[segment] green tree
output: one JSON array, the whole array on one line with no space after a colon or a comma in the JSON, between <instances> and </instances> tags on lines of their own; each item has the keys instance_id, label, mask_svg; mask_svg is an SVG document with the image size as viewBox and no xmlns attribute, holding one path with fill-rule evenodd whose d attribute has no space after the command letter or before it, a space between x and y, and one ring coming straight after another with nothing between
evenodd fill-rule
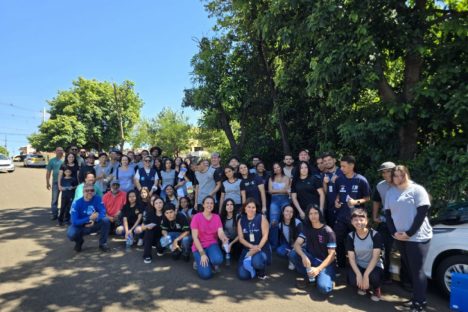
<instances>
[{"instance_id":1,"label":"green tree","mask_svg":"<svg viewBox=\"0 0 468 312\"><path fill-rule=\"evenodd\" d=\"M50 106L50 119L39 127L39 132L30 137L31 144L36 148L42 150L52 150L59 143L63 146L75 144L88 148L93 148L100 150L118 145L122 147L138 119L143 102L135 91L133 81L124 81L120 86L106 81L88 80L80 77L73 83L73 87L69 90L58 92L57 96L48 102Z\"/></svg>"},{"instance_id":2,"label":"green tree","mask_svg":"<svg viewBox=\"0 0 468 312\"><path fill-rule=\"evenodd\" d=\"M9 156L9 152L8 151L5 147L1 146L0 147L0 154L2 154L6 156Z\"/></svg>"}]
</instances>

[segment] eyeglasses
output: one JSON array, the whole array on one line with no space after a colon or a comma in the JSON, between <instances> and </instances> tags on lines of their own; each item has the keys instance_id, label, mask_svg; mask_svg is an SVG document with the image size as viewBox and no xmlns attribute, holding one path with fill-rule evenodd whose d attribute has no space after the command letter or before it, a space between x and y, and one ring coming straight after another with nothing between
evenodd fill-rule
<instances>
[{"instance_id":1,"label":"eyeglasses","mask_svg":"<svg viewBox=\"0 0 468 312\"><path fill-rule=\"evenodd\" d=\"M78 151L78 149L77 148L73 148L70 150L74 151Z\"/></svg>"},{"instance_id":2,"label":"eyeglasses","mask_svg":"<svg viewBox=\"0 0 468 312\"><path fill-rule=\"evenodd\" d=\"M145 159L144 162L151 162L151 160L147 159Z\"/></svg>"},{"instance_id":3,"label":"eyeglasses","mask_svg":"<svg viewBox=\"0 0 468 312\"><path fill-rule=\"evenodd\" d=\"M89 193L93 193L96 191L93 189L87 189L85 190L84 191L84 192Z\"/></svg>"}]
</instances>

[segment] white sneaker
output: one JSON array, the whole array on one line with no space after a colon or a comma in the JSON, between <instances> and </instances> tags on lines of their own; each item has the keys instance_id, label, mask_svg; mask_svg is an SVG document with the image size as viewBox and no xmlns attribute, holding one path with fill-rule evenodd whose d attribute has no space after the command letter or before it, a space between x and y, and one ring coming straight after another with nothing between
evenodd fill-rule
<instances>
[{"instance_id":1,"label":"white sneaker","mask_svg":"<svg viewBox=\"0 0 468 312\"><path fill-rule=\"evenodd\" d=\"M194 261L193 264L193 269L196 270L198 269L198 266L196 261Z\"/></svg>"},{"instance_id":2,"label":"white sneaker","mask_svg":"<svg viewBox=\"0 0 468 312\"><path fill-rule=\"evenodd\" d=\"M145 257L147 258L144 258L144 263L146 264L150 264L152 261L153 260L149 257Z\"/></svg>"},{"instance_id":3,"label":"white sneaker","mask_svg":"<svg viewBox=\"0 0 468 312\"><path fill-rule=\"evenodd\" d=\"M362 296L367 294L367 292L363 290L359 289L358 288L357 294Z\"/></svg>"},{"instance_id":4,"label":"white sneaker","mask_svg":"<svg viewBox=\"0 0 468 312\"><path fill-rule=\"evenodd\" d=\"M295 265L290 261L289 260L288 269L293 271L294 269L295 271Z\"/></svg>"},{"instance_id":5,"label":"white sneaker","mask_svg":"<svg viewBox=\"0 0 468 312\"><path fill-rule=\"evenodd\" d=\"M138 239L137 246L139 247L143 246L143 239L139 238L141 239Z\"/></svg>"}]
</instances>

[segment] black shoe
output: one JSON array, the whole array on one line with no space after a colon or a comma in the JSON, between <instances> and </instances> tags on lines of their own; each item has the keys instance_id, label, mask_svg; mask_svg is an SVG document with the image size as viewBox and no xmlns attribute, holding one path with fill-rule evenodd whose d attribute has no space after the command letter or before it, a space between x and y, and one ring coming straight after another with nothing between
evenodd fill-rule
<instances>
[{"instance_id":1,"label":"black shoe","mask_svg":"<svg viewBox=\"0 0 468 312\"><path fill-rule=\"evenodd\" d=\"M108 252L110 249L107 244L103 244L105 245L100 245L99 248L102 252Z\"/></svg>"},{"instance_id":2,"label":"black shoe","mask_svg":"<svg viewBox=\"0 0 468 312\"><path fill-rule=\"evenodd\" d=\"M185 262L189 262L190 260L190 254L188 253L182 253L182 258Z\"/></svg>"},{"instance_id":3,"label":"black shoe","mask_svg":"<svg viewBox=\"0 0 468 312\"><path fill-rule=\"evenodd\" d=\"M57 220L58 218L58 216L54 215L56 216L52 216L50 220L53 221Z\"/></svg>"},{"instance_id":4,"label":"black shoe","mask_svg":"<svg viewBox=\"0 0 468 312\"><path fill-rule=\"evenodd\" d=\"M75 245L74 250L77 252L81 252L82 250L83 241L79 242L76 242Z\"/></svg>"},{"instance_id":5,"label":"black shoe","mask_svg":"<svg viewBox=\"0 0 468 312\"><path fill-rule=\"evenodd\" d=\"M63 227L64 225L64 223L60 221L59 220L58 225L59 227Z\"/></svg>"}]
</instances>

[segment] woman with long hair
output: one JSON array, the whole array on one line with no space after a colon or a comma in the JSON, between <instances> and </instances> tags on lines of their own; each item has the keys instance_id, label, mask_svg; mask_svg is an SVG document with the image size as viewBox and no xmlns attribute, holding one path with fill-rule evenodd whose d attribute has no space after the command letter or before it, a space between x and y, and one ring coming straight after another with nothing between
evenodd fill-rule
<instances>
[{"instance_id":1,"label":"woman with long hair","mask_svg":"<svg viewBox=\"0 0 468 312\"><path fill-rule=\"evenodd\" d=\"M261 204L263 214L266 214L267 210L266 203L266 197L264 184L262 179L258 176L249 172L247 165L242 162L239 166L239 173L241 177L241 181L240 186L241 192L242 202L246 202L246 198L251 198L256 199L257 203Z\"/></svg>"},{"instance_id":2,"label":"woman with long hair","mask_svg":"<svg viewBox=\"0 0 468 312\"><path fill-rule=\"evenodd\" d=\"M135 189L134 180L134 178L135 172L133 168L129 167L130 162L130 158L126 155L122 155L121 159L120 160L120 165L117 169L115 173L115 177L120 181L120 189L125 192L128 192Z\"/></svg>"},{"instance_id":3,"label":"woman with long hair","mask_svg":"<svg viewBox=\"0 0 468 312\"><path fill-rule=\"evenodd\" d=\"M220 208L220 214L222 211L222 204L225 199L232 199L235 204L236 212L238 212L242 204L240 184L241 184L241 180L236 176L235 170L232 166L228 166L224 168L225 177L226 175L226 180L222 182L221 188L221 192L219 208Z\"/></svg>"},{"instance_id":4,"label":"woman with long hair","mask_svg":"<svg viewBox=\"0 0 468 312\"><path fill-rule=\"evenodd\" d=\"M173 170L173 163L171 159L168 158L164 160L162 169L160 172L161 180L160 178L161 197L164 201L166 198L166 194L164 190L167 185L174 185L176 182L176 172L174 168Z\"/></svg>"},{"instance_id":5,"label":"woman with long hair","mask_svg":"<svg viewBox=\"0 0 468 312\"><path fill-rule=\"evenodd\" d=\"M223 246L225 254L226 266L229 266L231 262L231 259L237 259L239 252L239 240L237 230L238 215L235 212L235 202L231 199L226 199L223 203L223 208L221 214L221 220L223 225L223 229L226 235L229 239L229 245Z\"/></svg>"},{"instance_id":6,"label":"woman with long hair","mask_svg":"<svg viewBox=\"0 0 468 312\"><path fill-rule=\"evenodd\" d=\"M144 210L144 207L138 199L137 192L133 190L128 192L127 193L127 198L126 203L122 209L121 214L122 220L122 224L116 228L116 235L123 235L127 241L133 244L137 235L135 231L140 224L142 219L142 214Z\"/></svg>"},{"instance_id":7,"label":"woman with long hair","mask_svg":"<svg viewBox=\"0 0 468 312\"><path fill-rule=\"evenodd\" d=\"M272 165L273 169L273 173L269 180L268 187L269 194L271 194L271 200L269 213L270 229L270 242L273 248L277 248L279 235L278 234L278 224L281 217L282 212L282 208L290 203L289 196L290 183L290 179L284 174L283 168L280 163L276 162Z\"/></svg>"},{"instance_id":8,"label":"woman with long hair","mask_svg":"<svg viewBox=\"0 0 468 312\"><path fill-rule=\"evenodd\" d=\"M79 168L78 161L74 153L68 153L65 158L64 162L61 167L59 171L58 178L58 187L61 192L62 188L61 181L64 174L64 171L67 167L72 172L71 176L76 179L76 181L82 182L84 181L79 181L79 177L78 172L79 174Z\"/></svg>"},{"instance_id":9,"label":"woman with long hair","mask_svg":"<svg viewBox=\"0 0 468 312\"><path fill-rule=\"evenodd\" d=\"M322 181L317 176L313 175L308 163L302 160L299 164L299 173L292 179L291 194L292 202L297 210L301 219L306 219L306 215L304 211L310 204L312 204L320 208L322 215L324 211L325 199L325 195Z\"/></svg>"},{"instance_id":10,"label":"woman with long hair","mask_svg":"<svg viewBox=\"0 0 468 312\"><path fill-rule=\"evenodd\" d=\"M274 233L279 237L274 238L274 241L277 242L276 246L276 252L278 256L288 259L289 253L293 250L293 246L300 233L302 232L302 222L297 218L295 218L294 210L291 204L287 204L282 208L282 212L277 228L279 230ZM294 265L290 260L289 262L288 269L292 270L296 269ZM272 240L272 236L270 234L270 241Z\"/></svg>"}]
</instances>

